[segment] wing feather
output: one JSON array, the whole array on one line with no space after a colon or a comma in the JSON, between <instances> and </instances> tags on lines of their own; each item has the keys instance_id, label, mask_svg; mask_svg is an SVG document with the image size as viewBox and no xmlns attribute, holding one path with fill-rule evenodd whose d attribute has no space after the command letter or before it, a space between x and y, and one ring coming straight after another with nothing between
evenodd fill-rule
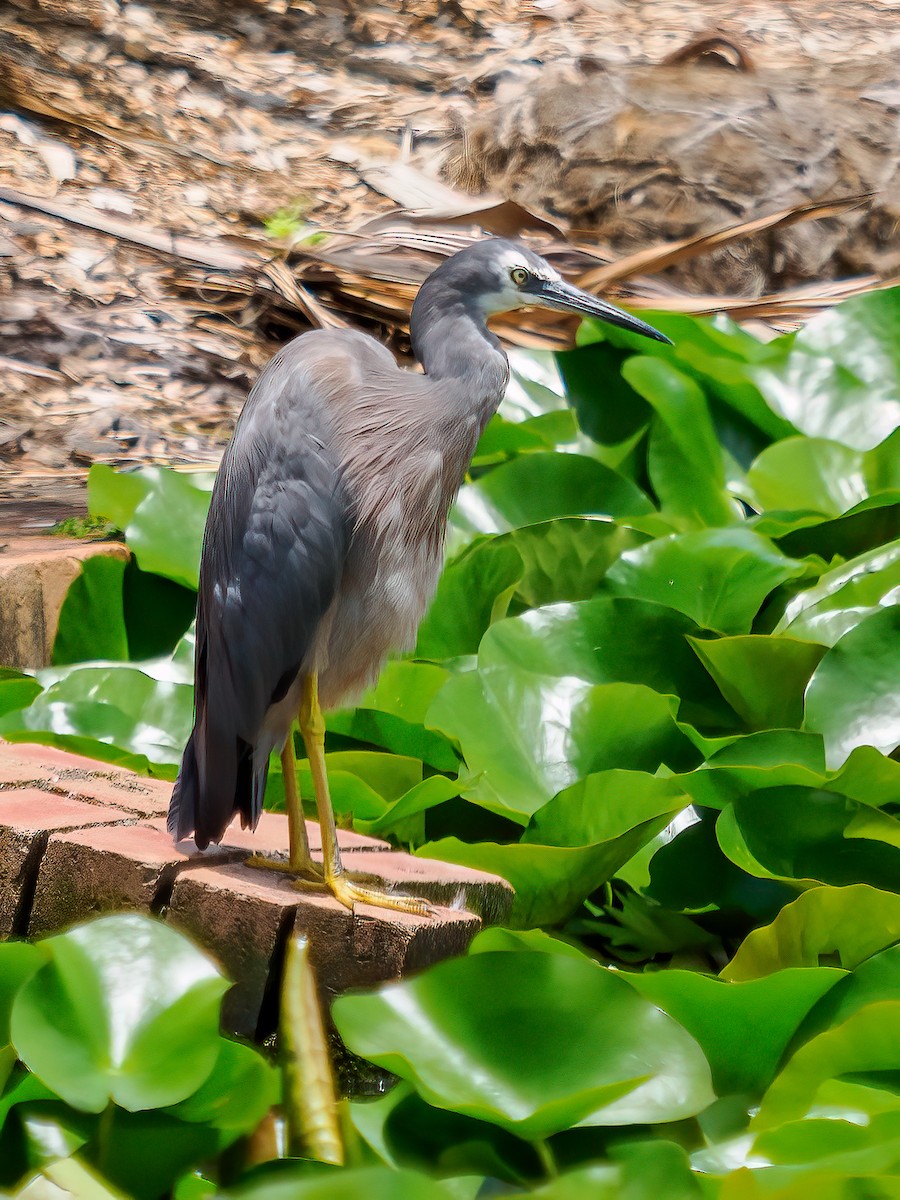
<instances>
[{"instance_id":1,"label":"wing feather","mask_svg":"<svg viewBox=\"0 0 900 1200\"><path fill-rule=\"evenodd\" d=\"M297 369L297 341L286 372L284 352L270 364L248 400L216 478L203 543L198 601L195 670L195 723L170 804L169 828L178 839L193 833L199 847L218 840L237 811L244 825L255 825L260 815L269 748L265 743L264 723L271 706L284 696L311 651L316 632L338 589L349 537L349 515L339 467L327 447L326 411L310 373Z\"/></svg>"}]
</instances>

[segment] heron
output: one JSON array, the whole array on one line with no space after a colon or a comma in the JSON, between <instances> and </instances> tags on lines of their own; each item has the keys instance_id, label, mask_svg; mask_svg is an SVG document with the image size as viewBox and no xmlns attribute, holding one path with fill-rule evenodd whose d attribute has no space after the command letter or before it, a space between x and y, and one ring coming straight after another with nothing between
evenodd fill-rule
<instances>
[{"instance_id":1,"label":"heron","mask_svg":"<svg viewBox=\"0 0 900 1200\"><path fill-rule=\"evenodd\" d=\"M395 893L353 876L342 863L327 779L323 710L351 703L374 681L389 653L410 651L441 572L447 516L486 424L501 403L509 378L509 360L486 318L526 307L541 307L592 317L658 341L670 340L644 321L566 282L548 262L517 241L491 238L474 243L448 258L423 281L413 305L410 326L412 349L423 373L401 368L388 349L369 335L345 329L308 331L291 341L268 363L248 397L216 476L202 545L196 620L194 722L170 801L168 828L177 841L192 835L198 848L220 841L237 813L243 826L256 829L262 810L271 753L281 754L289 839L287 859L251 857L252 865L280 866L304 881L322 885L349 909L360 903L419 914L431 911L424 900ZM297 719L306 751L321 833L322 865L311 859L297 779L292 726Z\"/></svg>"}]
</instances>

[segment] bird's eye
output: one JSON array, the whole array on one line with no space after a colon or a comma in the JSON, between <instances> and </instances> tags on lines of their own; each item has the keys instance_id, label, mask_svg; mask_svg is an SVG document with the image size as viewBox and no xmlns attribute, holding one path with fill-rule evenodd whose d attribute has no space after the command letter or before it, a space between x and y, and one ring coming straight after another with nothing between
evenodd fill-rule
<instances>
[{"instance_id":1,"label":"bird's eye","mask_svg":"<svg viewBox=\"0 0 900 1200\"><path fill-rule=\"evenodd\" d=\"M523 267L516 267L511 269L510 276L514 284L519 287L523 287L529 280L530 276L528 270Z\"/></svg>"}]
</instances>

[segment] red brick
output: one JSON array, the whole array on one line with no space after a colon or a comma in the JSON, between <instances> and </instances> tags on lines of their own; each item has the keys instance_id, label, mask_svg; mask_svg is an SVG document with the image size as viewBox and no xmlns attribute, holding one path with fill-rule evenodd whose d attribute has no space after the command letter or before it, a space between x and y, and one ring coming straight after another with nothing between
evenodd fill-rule
<instances>
[{"instance_id":1,"label":"red brick","mask_svg":"<svg viewBox=\"0 0 900 1200\"><path fill-rule=\"evenodd\" d=\"M149 779L131 773L119 772L110 779L96 773L86 778L79 778L73 773L64 772L60 774L53 786L73 797L88 799L99 805L112 805L126 809L136 816L153 818L166 815L172 785L164 781Z\"/></svg>"},{"instance_id":2,"label":"red brick","mask_svg":"<svg viewBox=\"0 0 900 1200\"><path fill-rule=\"evenodd\" d=\"M111 821L134 820L127 812L111 808L103 808L36 789L24 787L0 792L0 937L23 932L34 889L34 882L50 831L70 830Z\"/></svg>"},{"instance_id":3,"label":"red brick","mask_svg":"<svg viewBox=\"0 0 900 1200\"><path fill-rule=\"evenodd\" d=\"M222 848L239 848L249 854L287 856L289 847L288 821L286 815L279 813L263 812L255 831L241 828L239 817L234 819L226 831L221 844ZM390 849L387 842L350 831L338 830L338 843L342 852L359 851L381 851ZM307 835L311 851L316 855L321 856L321 836L318 822L306 821ZM150 822L163 828L166 821ZM183 844L190 845L190 839Z\"/></svg>"},{"instance_id":4,"label":"red brick","mask_svg":"<svg viewBox=\"0 0 900 1200\"><path fill-rule=\"evenodd\" d=\"M150 824L125 826L106 826L51 835L40 866L28 933L32 936L53 931L100 913L124 910L149 910L164 899L177 872L189 862L226 862L235 857L235 851L212 850L188 853L174 845L166 832Z\"/></svg>"},{"instance_id":5,"label":"red brick","mask_svg":"<svg viewBox=\"0 0 900 1200\"><path fill-rule=\"evenodd\" d=\"M105 773L119 773L119 768L106 764L53 747L29 743L0 743L3 759L16 760L17 764L30 766L33 770L23 778L41 778L57 775L63 771L80 770L90 774Z\"/></svg>"},{"instance_id":6,"label":"red brick","mask_svg":"<svg viewBox=\"0 0 900 1200\"><path fill-rule=\"evenodd\" d=\"M470 913L441 909L424 918L361 905L352 913L329 894L297 889L288 876L232 864L213 868L192 866L177 876L167 911L167 919L214 952L229 977L237 981L222 1007L225 1027L244 1036L266 1037L274 1029L278 979L285 940L292 927L308 935L319 980L326 998L348 988L400 977L405 971L463 951L482 923Z\"/></svg>"}]
</instances>

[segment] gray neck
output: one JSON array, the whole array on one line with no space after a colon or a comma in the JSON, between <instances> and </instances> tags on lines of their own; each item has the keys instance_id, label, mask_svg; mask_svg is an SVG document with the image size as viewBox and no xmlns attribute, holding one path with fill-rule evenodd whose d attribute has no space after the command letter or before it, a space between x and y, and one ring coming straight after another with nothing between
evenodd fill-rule
<instances>
[{"instance_id":1,"label":"gray neck","mask_svg":"<svg viewBox=\"0 0 900 1200\"><path fill-rule=\"evenodd\" d=\"M482 427L496 410L505 393L509 372L508 361L499 341L487 327L484 315L478 306L454 288L433 286L437 278L433 276L424 283L417 296L411 313L410 326L413 352L430 380L441 381L443 394L458 400L464 411L477 416Z\"/></svg>"}]
</instances>

